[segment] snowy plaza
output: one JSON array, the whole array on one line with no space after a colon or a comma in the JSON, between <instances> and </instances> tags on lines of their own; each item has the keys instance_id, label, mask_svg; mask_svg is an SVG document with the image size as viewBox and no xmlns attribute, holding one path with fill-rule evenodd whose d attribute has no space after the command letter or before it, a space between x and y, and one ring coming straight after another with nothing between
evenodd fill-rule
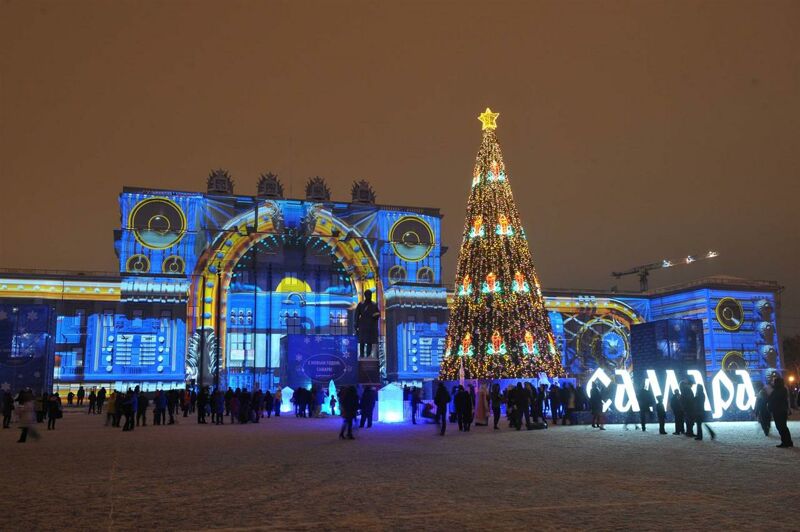
<instances>
[{"instance_id":1,"label":"snowy plaza","mask_svg":"<svg viewBox=\"0 0 800 532\"><path fill-rule=\"evenodd\" d=\"M461 433L450 423L445 438L436 434L433 424L376 424L370 429L359 429L354 442L337 440L340 418L300 419L286 415L249 425L197 425L195 418L179 418L179 425L139 427L129 434L103 426L104 416L91 416L68 410L53 433L40 428L41 440L18 445L16 428L0 431L0 464L5 492L0 499L0 530L129 530L268 529L285 530L338 529L361 530L556 529L798 529L800 522L792 510L799 498L800 450L775 448L777 437L764 438L754 422L713 423L718 439L699 442L682 436L658 435L655 424L645 433L613 424L603 433L583 424L528 432L475 426L470 433ZM788 424L796 436L800 431L799 421Z\"/></svg>"}]
</instances>

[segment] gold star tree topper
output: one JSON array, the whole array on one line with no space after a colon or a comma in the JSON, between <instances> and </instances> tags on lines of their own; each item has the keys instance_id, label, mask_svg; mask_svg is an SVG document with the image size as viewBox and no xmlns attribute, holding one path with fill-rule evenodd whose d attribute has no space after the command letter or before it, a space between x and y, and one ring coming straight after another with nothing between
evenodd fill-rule
<instances>
[{"instance_id":1,"label":"gold star tree topper","mask_svg":"<svg viewBox=\"0 0 800 532\"><path fill-rule=\"evenodd\" d=\"M497 128L497 124L496 122L500 114L492 112L488 106L483 113L479 115L478 119L482 122L482 130L493 130Z\"/></svg>"}]
</instances>

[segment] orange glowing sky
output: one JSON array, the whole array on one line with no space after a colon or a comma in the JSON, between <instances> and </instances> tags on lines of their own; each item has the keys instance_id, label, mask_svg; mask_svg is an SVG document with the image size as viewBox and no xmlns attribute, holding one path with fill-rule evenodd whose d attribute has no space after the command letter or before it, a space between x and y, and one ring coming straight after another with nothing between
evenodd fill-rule
<instances>
[{"instance_id":1,"label":"orange glowing sky","mask_svg":"<svg viewBox=\"0 0 800 532\"><path fill-rule=\"evenodd\" d=\"M24 1L0 2L0 156L2 176L0 258L1 267L115 270L112 230L120 225L116 199L123 185L203 190L208 170L224 166L235 176L237 193L254 193L259 172L277 171L290 194L298 197L308 176L325 176L336 199L347 200L353 179L369 178L383 203L440 207L445 215L446 280L451 283L480 129L476 116L488 105L500 113L498 133L538 270L546 287L607 288L616 283L610 271L715 248L722 254L717 260L653 274L652 286L716 274L778 280L784 285L782 333L800 333L800 234L796 216L800 185L800 3L787 1L487 2ZM637 287L632 277L619 288Z\"/></svg>"}]
</instances>

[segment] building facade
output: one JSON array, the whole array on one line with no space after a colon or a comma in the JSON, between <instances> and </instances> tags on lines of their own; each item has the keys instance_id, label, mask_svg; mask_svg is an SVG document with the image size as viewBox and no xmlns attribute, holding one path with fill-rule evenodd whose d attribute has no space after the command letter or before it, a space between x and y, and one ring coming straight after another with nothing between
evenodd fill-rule
<instances>
[{"instance_id":1,"label":"building facade","mask_svg":"<svg viewBox=\"0 0 800 532\"><path fill-rule=\"evenodd\" d=\"M46 272L6 271L0 274L0 386L67 389L88 386L163 388L193 384L272 388L279 384L289 364L299 364L286 349L286 337L303 335L306 342L340 346L338 356L355 356L355 341L352 337L352 311L367 289L374 293L381 309L380 344L375 351L383 380L416 382L436 377L444 348L448 301L451 296L442 280L441 217L439 209L378 204L368 182L354 183L350 202L335 202L322 178L309 179L303 199L284 199L282 183L273 174L262 175L256 196L235 195L229 174L217 170L209 176L207 193L125 187L119 198L121 225L113 238L119 262L119 274L57 274ZM575 290L545 291L546 304L568 374L584 379L597 368L632 369L631 328L638 324L677 318L701 320L707 372L746 367L753 376L781 366L777 329L777 283L715 278L677 287L628 294Z\"/></svg>"}]
</instances>

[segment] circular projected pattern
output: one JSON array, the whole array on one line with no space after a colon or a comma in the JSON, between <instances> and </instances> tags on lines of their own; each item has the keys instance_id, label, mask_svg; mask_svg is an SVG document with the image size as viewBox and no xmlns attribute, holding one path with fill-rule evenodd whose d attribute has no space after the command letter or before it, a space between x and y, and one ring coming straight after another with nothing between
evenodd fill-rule
<instances>
[{"instance_id":1,"label":"circular projected pattern","mask_svg":"<svg viewBox=\"0 0 800 532\"><path fill-rule=\"evenodd\" d=\"M185 271L185 262L180 256L172 255L165 258L162 264L162 272L168 274L183 274Z\"/></svg>"},{"instance_id":2,"label":"circular projected pattern","mask_svg":"<svg viewBox=\"0 0 800 532\"><path fill-rule=\"evenodd\" d=\"M151 198L142 201L135 205L130 214L129 221L129 226L133 229L135 237L143 246L153 249L166 249L180 241L186 229L186 218L183 212L177 204L165 198Z\"/></svg>"},{"instance_id":3,"label":"circular projected pattern","mask_svg":"<svg viewBox=\"0 0 800 532\"><path fill-rule=\"evenodd\" d=\"M736 299L729 297L725 297L719 301L716 307L716 317L721 326L728 331L738 331L743 324L744 314L742 306Z\"/></svg>"},{"instance_id":4,"label":"circular projected pattern","mask_svg":"<svg viewBox=\"0 0 800 532\"><path fill-rule=\"evenodd\" d=\"M722 360L722 369L729 371L734 371L738 369L746 369L747 365L746 361L742 353L738 351L731 351L726 353Z\"/></svg>"},{"instance_id":5,"label":"circular projected pattern","mask_svg":"<svg viewBox=\"0 0 800 532\"><path fill-rule=\"evenodd\" d=\"M149 272L150 268L150 263L149 259L144 255L140 254L136 254L129 257L126 262L126 271L130 273L144 273Z\"/></svg>"},{"instance_id":6,"label":"circular projected pattern","mask_svg":"<svg viewBox=\"0 0 800 532\"><path fill-rule=\"evenodd\" d=\"M417 282L426 283L434 283L434 274L432 269L427 267L422 267L417 273Z\"/></svg>"},{"instance_id":7,"label":"circular projected pattern","mask_svg":"<svg viewBox=\"0 0 800 532\"><path fill-rule=\"evenodd\" d=\"M434 242L434 235L432 229L425 221L418 217L408 216L400 219L393 225L390 231L389 237L395 253L401 258L410 262L416 262L425 258L433 248Z\"/></svg>"},{"instance_id":8,"label":"circular projected pattern","mask_svg":"<svg viewBox=\"0 0 800 532\"><path fill-rule=\"evenodd\" d=\"M629 367L631 362L630 348L623 324L614 320L602 316L591 320L584 324L578 332L575 339L576 355L582 359L584 367L608 367L616 369L624 369Z\"/></svg>"},{"instance_id":9,"label":"circular projected pattern","mask_svg":"<svg viewBox=\"0 0 800 532\"><path fill-rule=\"evenodd\" d=\"M401 266L395 265L390 268L388 274L390 284L392 284L405 281L407 277L406 270Z\"/></svg>"}]
</instances>

